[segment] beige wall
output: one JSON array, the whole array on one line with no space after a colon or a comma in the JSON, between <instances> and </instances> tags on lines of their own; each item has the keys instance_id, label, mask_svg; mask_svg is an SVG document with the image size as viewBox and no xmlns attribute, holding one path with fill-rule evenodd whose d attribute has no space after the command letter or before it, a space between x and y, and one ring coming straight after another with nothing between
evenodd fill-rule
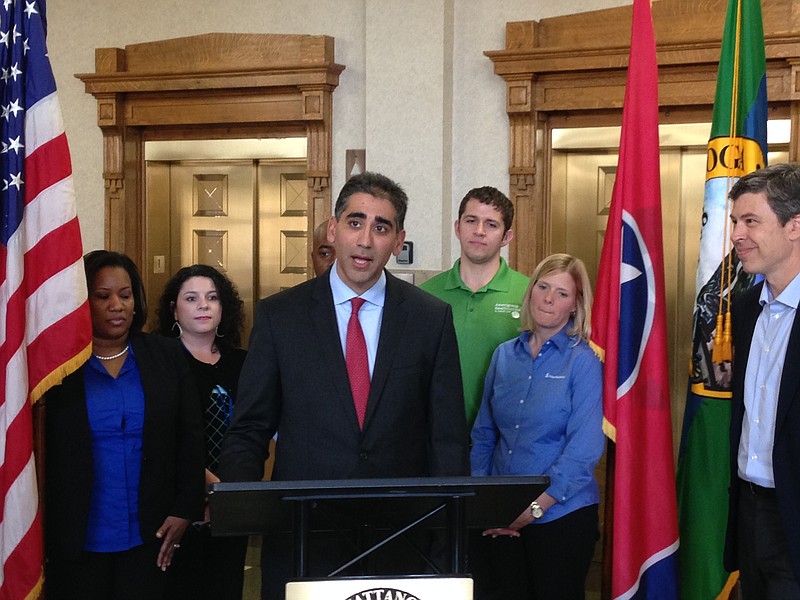
<instances>
[{"instance_id":1,"label":"beige wall","mask_svg":"<svg viewBox=\"0 0 800 600\"><path fill-rule=\"evenodd\" d=\"M448 267L459 251L451 232L459 199L468 188L492 184L507 192L508 142L504 84L482 52L503 49L505 22L536 19L626 4L631 0L316 0L225 0L111 0L95 1L62 0L48 3L48 44L72 152L74 176L85 250L103 246L102 137L96 123L96 104L73 74L94 71L94 49L214 32L327 34L336 39L336 62L347 65L334 94L333 197L344 182L345 149L367 148L367 168L383 172L405 186L411 200L406 226L409 239L415 242L415 269L438 270Z\"/></svg>"}]
</instances>

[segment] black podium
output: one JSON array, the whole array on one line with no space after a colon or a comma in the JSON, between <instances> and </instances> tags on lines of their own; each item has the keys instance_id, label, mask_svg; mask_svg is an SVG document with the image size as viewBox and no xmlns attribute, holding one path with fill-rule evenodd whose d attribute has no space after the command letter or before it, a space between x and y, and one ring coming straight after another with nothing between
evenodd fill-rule
<instances>
[{"instance_id":1,"label":"black podium","mask_svg":"<svg viewBox=\"0 0 800 600\"><path fill-rule=\"evenodd\" d=\"M214 535L242 535L291 532L294 540L294 575L301 578L307 575L307 542L316 525L310 517L312 506L347 507L349 513L368 515L376 513L391 514L400 522L383 539L329 575L334 576L378 548L417 526L444 528L448 545L448 568L453 575L465 572L466 529L504 526L510 524L531 501L539 496L549 485L549 478L541 476L522 476L517 477L461 477L272 482L220 483L212 485L209 499Z\"/></svg>"}]
</instances>

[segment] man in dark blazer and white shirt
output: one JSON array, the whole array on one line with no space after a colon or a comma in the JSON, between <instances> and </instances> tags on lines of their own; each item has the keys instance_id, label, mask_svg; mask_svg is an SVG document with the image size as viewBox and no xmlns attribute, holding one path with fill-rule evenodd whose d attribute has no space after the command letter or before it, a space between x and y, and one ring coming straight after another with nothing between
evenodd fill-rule
<instances>
[{"instance_id":1,"label":"man in dark blazer and white shirt","mask_svg":"<svg viewBox=\"0 0 800 600\"><path fill-rule=\"evenodd\" d=\"M745 271L763 275L765 281L742 294L733 305L733 397L731 431L731 487L725 562L729 570L740 569L743 599L800 600L800 420L800 320L796 317L800 292L800 165L779 164L752 173L739 180L730 191L732 229L731 238Z\"/></svg>"},{"instance_id":2,"label":"man in dark blazer and white shirt","mask_svg":"<svg viewBox=\"0 0 800 600\"><path fill-rule=\"evenodd\" d=\"M278 432L273 480L341 479L465 475L469 473L467 432L457 345L450 306L383 270L391 256L400 254L405 237L404 220L408 197L397 184L380 174L365 173L352 178L344 185L327 228L338 258L328 273L259 302L232 422L226 434L219 466L222 481L260 481L270 439ZM369 393L362 427L357 416L345 361L346 334L354 296L367 300L357 314L365 336L370 369ZM262 561L264 579L278 579L279 575L269 571L286 549L273 549L265 537ZM264 598L282 597L282 583L262 581Z\"/></svg>"}]
</instances>

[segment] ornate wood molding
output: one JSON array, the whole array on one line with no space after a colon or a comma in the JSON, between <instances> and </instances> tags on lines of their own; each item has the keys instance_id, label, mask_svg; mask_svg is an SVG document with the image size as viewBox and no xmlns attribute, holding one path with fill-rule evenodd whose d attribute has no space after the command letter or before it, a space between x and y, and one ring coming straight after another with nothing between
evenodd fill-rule
<instances>
[{"instance_id":1,"label":"ornate wood molding","mask_svg":"<svg viewBox=\"0 0 800 600\"><path fill-rule=\"evenodd\" d=\"M630 42L631 6L614 8L534 21L506 23L506 48L484 53L494 62L494 71L506 81L506 110L509 116L509 180L511 195L519 202L532 202L530 206L517 205L518 214L527 215L525 224L516 224L517 235L512 242L511 256L516 258L515 268L529 273L537 262L550 252L549 230L546 226L549 209L548 182L541 176L549 164L549 133L555 123L618 124L621 119ZM652 4L659 68L659 100L663 122L710 121L715 91L722 33L728 0L657 0ZM800 128L800 85L797 74L800 63L800 0L762 0L767 66L767 82L771 116L791 117L793 133ZM793 161L800 155L798 137L793 134L789 150ZM524 174L534 191L519 193L520 178Z\"/></svg>"},{"instance_id":2,"label":"ornate wood molding","mask_svg":"<svg viewBox=\"0 0 800 600\"><path fill-rule=\"evenodd\" d=\"M144 260L144 190L141 184L144 178L143 141L150 139L214 139L282 135L308 137L309 234L330 215L330 193L332 133L332 94L345 67L334 62L334 40L329 36L213 33L202 35L95 50L95 72L76 75L97 100L97 122L104 135L103 168L106 205L105 247L129 254L142 267Z\"/></svg>"}]
</instances>

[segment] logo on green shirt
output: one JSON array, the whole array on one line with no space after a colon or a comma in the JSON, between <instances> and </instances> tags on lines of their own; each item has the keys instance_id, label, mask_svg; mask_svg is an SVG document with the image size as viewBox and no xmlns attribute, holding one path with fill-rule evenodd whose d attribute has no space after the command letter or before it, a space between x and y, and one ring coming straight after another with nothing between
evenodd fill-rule
<instances>
[{"instance_id":1,"label":"logo on green shirt","mask_svg":"<svg viewBox=\"0 0 800 600\"><path fill-rule=\"evenodd\" d=\"M520 315L521 305L517 304L505 303L496 303L494 311L496 313L505 313L510 314L513 319L519 319Z\"/></svg>"}]
</instances>

